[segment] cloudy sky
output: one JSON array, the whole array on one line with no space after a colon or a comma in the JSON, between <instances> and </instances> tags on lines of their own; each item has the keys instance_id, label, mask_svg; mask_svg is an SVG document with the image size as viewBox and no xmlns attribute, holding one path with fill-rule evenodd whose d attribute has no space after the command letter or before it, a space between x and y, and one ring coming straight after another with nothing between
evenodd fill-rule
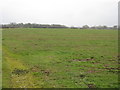
<instances>
[{"instance_id":1,"label":"cloudy sky","mask_svg":"<svg viewBox=\"0 0 120 90\"><path fill-rule=\"evenodd\" d=\"M110 26L117 25L118 19L118 1L120 0L1 0L0 5L0 9L1 7L0 13L2 20L0 23L4 23L3 24L12 22L23 23L31 23L50 24L61 24L69 26L81 26L86 25L86 24L91 26L96 25L105 25Z\"/></svg>"}]
</instances>

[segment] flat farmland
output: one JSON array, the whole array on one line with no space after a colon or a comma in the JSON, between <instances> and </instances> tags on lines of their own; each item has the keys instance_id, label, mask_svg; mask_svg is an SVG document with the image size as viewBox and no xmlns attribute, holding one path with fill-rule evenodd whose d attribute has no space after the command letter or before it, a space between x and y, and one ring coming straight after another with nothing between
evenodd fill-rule
<instances>
[{"instance_id":1,"label":"flat farmland","mask_svg":"<svg viewBox=\"0 0 120 90\"><path fill-rule=\"evenodd\" d=\"M15 28L13 29L3 29L2 34L3 57L2 65L3 69L3 88L118 88L118 69L119 71L118 64L118 31L116 30L94 30L72 29L57 29L29 28Z\"/></svg>"}]
</instances>

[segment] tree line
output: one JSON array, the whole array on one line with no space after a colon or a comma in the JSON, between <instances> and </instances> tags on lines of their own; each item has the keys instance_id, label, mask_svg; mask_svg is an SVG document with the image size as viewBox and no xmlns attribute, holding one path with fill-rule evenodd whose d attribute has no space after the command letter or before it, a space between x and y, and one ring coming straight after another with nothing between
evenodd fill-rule
<instances>
[{"instance_id":1,"label":"tree line","mask_svg":"<svg viewBox=\"0 0 120 90\"><path fill-rule=\"evenodd\" d=\"M17 23L12 23L8 24L2 24L2 28L69 28L64 25L54 24L50 25L48 24L35 24L27 23L25 24L21 23L15 24Z\"/></svg>"},{"instance_id":2,"label":"tree line","mask_svg":"<svg viewBox=\"0 0 120 90\"><path fill-rule=\"evenodd\" d=\"M52 25L48 24L42 24L28 23L25 24L21 23L11 23L9 24L3 24L1 25L3 29L4 28L65 28L78 29L117 29L118 28L117 25L116 25L112 27L108 27L104 25L105 26L93 26L89 27L88 25L85 25L81 27L76 27L72 26L74 27L69 27L64 25L56 24L50 24Z\"/></svg>"}]
</instances>

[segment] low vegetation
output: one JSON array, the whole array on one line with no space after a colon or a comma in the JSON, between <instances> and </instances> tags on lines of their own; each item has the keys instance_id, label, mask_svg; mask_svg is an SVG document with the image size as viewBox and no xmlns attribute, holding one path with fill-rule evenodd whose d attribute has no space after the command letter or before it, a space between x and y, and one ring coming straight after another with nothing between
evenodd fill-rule
<instances>
[{"instance_id":1,"label":"low vegetation","mask_svg":"<svg viewBox=\"0 0 120 90\"><path fill-rule=\"evenodd\" d=\"M69 29L53 29L33 28L13 28L11 29L3 29L3 39L2 37L3 45L3 88L118 88L118 69L119 71L118 62L118 41L117 39L118 35L118 31L116 30L91 30Z\"/></svg>"}]
</instances>

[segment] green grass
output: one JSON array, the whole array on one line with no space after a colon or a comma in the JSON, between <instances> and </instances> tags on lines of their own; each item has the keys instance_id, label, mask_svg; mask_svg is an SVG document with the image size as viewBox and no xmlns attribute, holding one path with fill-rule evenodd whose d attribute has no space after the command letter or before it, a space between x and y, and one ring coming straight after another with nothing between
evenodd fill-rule
<instances>
[{"instance_id":1,"label":"green grass","mask_svg":"<svg viewBox=\"0 0 120 90\"><path fill-rule=\"evenodd\" d=\"M91 30L69 29L43 29L23 28L18 28L14 29L3 29L3 37L2 42L3 40L3 86L4 88L9 87L15 87L15 84L11 85L12 80L11 79L12 72L16 66L19 66L19 63L14 67L8 65L10 64L5 57L12 58L11 61L15 60L21 63L26 67L33 79L35 86L33 87L48 88L101 88L117 88L118 86L118 64L117 60L118 52L118 31L116 30ZM9 71L10 68L14 68L10 70ZM25 74L21 76L25 76ZM31 86L27 86L25 87L29 87Z\"/></svg>"},{"instance_id":2,"label":"green grass","mask_svg":"<svg viewBox=\"0 0 120 90\"><path fill-rule=\"evenodd\" d=\"M2 89L2 29L0 29L0 89Z\"/></svg>"}]
</instances>

